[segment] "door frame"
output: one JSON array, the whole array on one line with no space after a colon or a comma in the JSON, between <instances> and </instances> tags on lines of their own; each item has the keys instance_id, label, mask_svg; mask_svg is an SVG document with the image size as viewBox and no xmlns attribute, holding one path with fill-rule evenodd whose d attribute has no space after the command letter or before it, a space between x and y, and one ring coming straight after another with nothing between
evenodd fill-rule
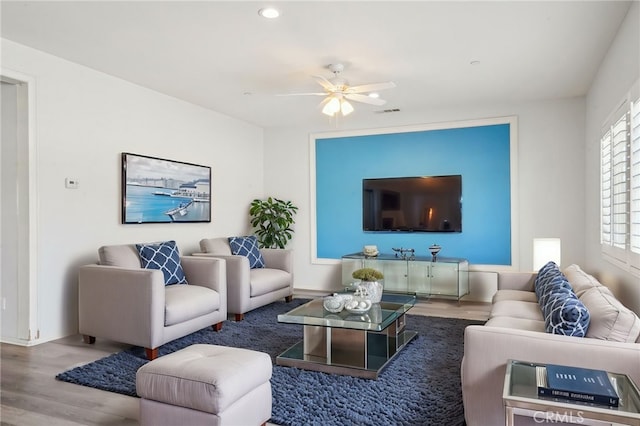
<instances>
[{"instance_id":1,"label":"door frame","mask_svg":"<svg viewBox=\"0 0 640 426\"><path fill-rule=\"evenodd\" d=\"M29 235L24 240L28 246L26 250L20 250L18 255L24 257L26 252L27 259L20 259L19 264L27 264L26 271L19 271L18 288L18 298L20 305L18 317L18 341L9 341L0 336L4 342L26 346L37 344L39 339L37 291L38 285L38 253L37 249L38 233L37 220L38 216L37 177L37 166L38 162L37 149L36 100L36 81L35 77L2 67L0 67L0 76L10 82L14 82L26 89L27 115L26 136L22 127L18 129L18 140L27 142L28 181L27 185L28 215L27 228L25 232ZM19 96L19 101L24 98Z\"/></svg>"}]
</instances>

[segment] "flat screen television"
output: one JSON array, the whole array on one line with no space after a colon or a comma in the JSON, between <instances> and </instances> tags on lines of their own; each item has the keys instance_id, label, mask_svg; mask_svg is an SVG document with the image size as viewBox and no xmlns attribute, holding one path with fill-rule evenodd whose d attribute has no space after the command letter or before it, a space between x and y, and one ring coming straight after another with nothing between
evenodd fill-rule
<instances>
[{"instance_id":1,"label":"flat screen television","mask_svg":"<svg viewBox=\"0 0 640 426\"><path fill-rule=\"evenodd\" d=\"M440 176L403 177L363 179L363 231L386 232L396 231L403 232L462 232L462 175L457 175Z\"/></svg>"}]
</instances>

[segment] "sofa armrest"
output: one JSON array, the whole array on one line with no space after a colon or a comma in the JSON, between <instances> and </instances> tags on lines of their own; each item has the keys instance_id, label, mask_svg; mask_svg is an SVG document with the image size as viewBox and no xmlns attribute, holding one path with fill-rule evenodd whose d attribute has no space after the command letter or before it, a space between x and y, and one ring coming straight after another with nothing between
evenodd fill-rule
<instances>
[{"instance_id":1,"label":"sofa armrest","mask_svg":"<svg viewBox=\"0 0 640 426\"><path fill-rule=\"evenodd\" d=\"M507 362L511 359L531 362L569 365L587 368L600 369L627 374L635 383L640 383L640 343L621 343L588 338L571 337L531 331L483 326L470 326L465 329L464 346L464 355L461 367L462 387L465 415L467 426L480 426L505 424L505 420L502 393Z\"/></svg>"},{"instance_id":2,"label":"sofa armrest","mask_svg":"<svg viewBox=\"0 0 640 426\"><path fill-rule=\"evenodd\" d=\"M163 273L158 270L97 265L80 266L78 287L79 333L99 337L149 348L154 348L162 344L165 314L165 290Z\"/></svg>"},{"instance_id":3,"label":"sofa armrest","mask_svg":"<svg viewBox=\"0 0 640 426\"><path fill-rule=\"evenodd\" d=\"M260 250L262 254L265 261L265 267L272 269L280 269L292 274L293 272L293 251L288 249L276 249L264 248Z\"/></svg>"},{"instance_id":4,"label":"sofa armrest","mask_svg":"<svg viewBox=\"0 0 640 426\"><path fill-rule=\"evenodd\" d=\"M534 291L534 284L537 274L530 272L500 272L498 275L498 290L502 290L507 289L511 290Z\"/></svg>"},{"instance_id":5,"label":"sofa armrest","mask_svg":"<svg viewBox=\"0 0 640 426\"><path fill-rule=\"evenodd\" d=\"M226 293L226 260L217 258L198 256L183 256L180 261L189 284L207 287L220 293Z\"/></svg>"}]
</instances>

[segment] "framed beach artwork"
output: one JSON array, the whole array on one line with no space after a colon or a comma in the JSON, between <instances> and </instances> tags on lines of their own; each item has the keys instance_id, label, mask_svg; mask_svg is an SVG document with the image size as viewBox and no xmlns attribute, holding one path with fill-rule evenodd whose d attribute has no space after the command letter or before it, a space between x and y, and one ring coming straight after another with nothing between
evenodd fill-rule
<instances>
[{"instance_id":1,"label":"framed beach artwork","mask_svg":"<svg viewBox=\"0 0 640 426\"><path fill-rule=\"evenodd\" d=\"M129 153L122 153L122 224L193 222L211 222L211 167Z\"/></svg>"}]
</instances>

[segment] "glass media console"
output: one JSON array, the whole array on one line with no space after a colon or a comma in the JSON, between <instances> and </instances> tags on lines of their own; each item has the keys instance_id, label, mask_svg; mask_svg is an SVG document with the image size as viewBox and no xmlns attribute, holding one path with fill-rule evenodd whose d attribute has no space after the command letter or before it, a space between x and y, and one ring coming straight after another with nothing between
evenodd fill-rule
<instances>
[{"instance_id":1,"label":"glass media console","mask_svg":"<svg viewBox=\"0 0 640 426\"><path fill-rule=\"evenodd\" d=\"M450 298L458 300L469 293L468 261L466 259L442 257L438 256L436 262L432 261L432 256L407 256L403 257L392 254L380 254L374 257L366 256L362 253L355 253L342 256L342 282L345 287L350 287L356 280L352 276L352 272L357 269L367 267L374 268L384 273L384 292L406 293L426 297L435 297Z\"/></svg>"}]
</instances>

